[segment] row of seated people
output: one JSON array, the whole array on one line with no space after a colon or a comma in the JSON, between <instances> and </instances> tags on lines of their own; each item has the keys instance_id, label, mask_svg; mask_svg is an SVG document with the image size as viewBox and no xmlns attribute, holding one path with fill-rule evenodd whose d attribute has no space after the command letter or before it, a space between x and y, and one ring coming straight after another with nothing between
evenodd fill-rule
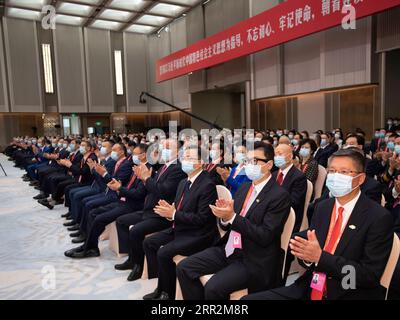
<instances>
[{"instance_id":1,"label":"row of seated people","mask_svg":"<svg viewBox=\"0 0 400 320\"><path fill-rule=\"evenodd\" d=\"M247 287L250 293L278 287L284 283L288 269L282 278L281 271L283 258L280 246L280 236L292 206L296 215L294 232L298 232L302 221L307 183L306 172L301 170L302 158L310 159L315 151L314 140L306 139L300 142L299 158L293 150L294 146L283 142L274 148L269 144L256 142L254 150L248 152L244 146L237 147L234 157L236 165L231 171L223 162L223 148L218 144L212 144L210 153L212 162L207 165L200 157L199 148L187 147L178 161L178 146L174 140L165 140L161 154L166 165L156 167L148 165L146 144L131 144L129 157L123 144L103 140L100 152L94 152L96 145L87 141L70 141L69 155L61 159L60 155L66 144L58 145L59 153L50 154L51 141L38 141L39 150L34 157L48 159L52 155L57 158L48 161L46 166L39 162L32 178L28 170L25 180L34 180L32 184L42 191L38 197L42 204L51 207L61 202L63 192L69 212L66 217L72 221L67 224L73 232L73 242L85 244L65 253L67 257L78 258L99 256L98 239L107 224L117 221L120 252L130 254L126 262L115 267L119 270L131 270L128 280L132 281L141 277L146 254L149 278L158 277L158 285L154 293L147 295L144 299L172 299L175 295L175 280L177 274L185 299L226 299L234 291ZM328 224L325 220L321 230L321 218L313 224L332 203L334 197L338 206L343 204L345 216L353 218L352 211L358 209L358 202L365 202L378 212L372 214L370 224L376 223L376 219L383 219L386 232L389 227L386 211L366 198L368 191L375 202L383 195L376 186L379 182L365 175L365 157L360 150L364 147L359 135L348 135L343 150L331 158L328 169L327 192L312 204L314 208L308 212L313 232L292 240L291 251L299 260L307 261L309 270L317 270L321 256L328 260L322 271L331 275L334 262L331 256L334 251L325 238ZM365 267L363 260L359 271L368 278L374 272L375 277L384 267L393 238L393 231L379 235L380 264L375 264L377 256L370 257L373 268ZM335 287L340 281L336 275L328 286L333 288L331 297L324 292L324 298L378 297L379 280L369 295L359 290L350 293ZM225 184L231 189L235 201L218 200L215 184ZM58 194L49 193L44 182L52 176L63 174L65 180L59 180L55 185L61 184ZM355 243L345 253L347 263L352 255L364 253L366 242ZM324 251L315 257L305 254L317 247L317 243L325 244ZM349 194L343 195L343 181L346 176L348 192L349 177L353 176ZM173 258L178 255L190 257L179 263L176 273ZM199 279L204 274L214 274L204 288ZM221 240L215 220L217 216L221 228L229 231ZM394 173L389 167L382 178L388 180ZM303 297L313 297L312 290L305 291ZM356 206L345 206L351 199ZM336 161L343 166L335 170ZM334 210L330 206L329 219ZM81 157L74 163L73 156ZM330 256L323 255L331 250ZM308 274L305 282L310 283ZM270 292L261 298L271 296ZM254 299L261 297L250 295Z\"/></svg>"}]
</instances>

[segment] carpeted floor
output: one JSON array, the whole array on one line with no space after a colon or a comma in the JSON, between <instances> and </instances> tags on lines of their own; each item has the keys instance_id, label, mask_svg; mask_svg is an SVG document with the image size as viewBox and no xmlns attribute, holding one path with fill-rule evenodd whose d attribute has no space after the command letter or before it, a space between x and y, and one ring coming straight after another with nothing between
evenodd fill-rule
<instances>
[{"instance_id":1,"label":"carpeted floor","mask_svg":"<svg viewBox=\"0 0 400 320\"><path fill-rule=\"evenodd\" d=\"M25 172L13 166L4 155L0 153L0 160L7 173L7 178L0 169L0 299L74 299L78 300L97 299L141 299L143 295L153 291L156 285L156 280L139 280L132 283L126 281L129 272L114 271L113 265L122 262L124 258L119 259L107 248L107 241L100 243L101 257L76 261L65 257L64 251L74 247L67 231L61 224L65 221L60 216L68 210L63 206L56 206L54 210L50 210L42 206L32 199L38 192L20 178Z\"/></svg>"}]
</instances>

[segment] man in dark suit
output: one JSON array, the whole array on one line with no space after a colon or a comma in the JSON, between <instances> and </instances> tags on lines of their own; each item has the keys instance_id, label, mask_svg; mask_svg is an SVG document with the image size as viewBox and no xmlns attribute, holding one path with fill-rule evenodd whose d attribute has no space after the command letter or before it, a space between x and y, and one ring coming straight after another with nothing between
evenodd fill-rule
<instances>
[{"instance_id":1,"label":"man in dark suit","mask_svg":"<svg viewBox=\"0 0 400 320\"><path fill-rule=\"evenodd\" d=\"M186 148L183 155L182 169L189 177L181 181L178 188L174 204L170 204L164 200L160 200L154 211L162 217L174 221L173 227L155 234L145 239L143 246L146 254L149 278L158 277L158 285L155 291L143 297L144 300L165 300L174 299L175 295L176 275L175 265L173 258L177 255L189 256L210 247L219 239L219 235L215 217L208 205L215 203L218 197L215 184L202 168L204 164L201 153L201 148L195 146Z\"/></svg>"},{"instance_id":2,"label":"man in dark suit","mask_svg":"<svg viewBox=\"0 0 400 320\"><path fill-rule=\"evenodd\" d=\"M177 265L177 274L185 300L198 300L202 299L215 300L228 299L231 293L238 290L248 288L250 292L257 292L266 288L273 288L279 285L282 279L283 252L281 248L281 234L290 211L290 198L288 193L276 183L270 172L273 165L274 151L272 146L259 142L255 142L253 150L247 153L246 175L254 182L243 184L235 194L235 200L230 201L219 199L215 205L210 205L214 215L220 219L221 227L228 231L217 245L189 257ZM209 274L214 274L203 288L199 278Z\"/></svg>"},{"instance_id":3,"label":"man in dark suit","mask_svg":"<svg viewBox=\"0 0 400 320\"><path fill-rule=\"evenodd\" d=\"M37 174L36 170L40 167L47 165L47 164L49 160L44 156L47 154L51 154L54 150L54 149L51 144L50 140L46 139L48 138L38 139L38 144L36 150L35 157L31 160L35 163L29 164L31 165L26 166L27 175L30 180L30 181L37 180ZM27 181L26 178L25 181Z\"/></svg>"},{"instance_id":4,"label":"man in dark suit","mask_svg":"<svg viewBox=\"0 0 400 320\"><path fill-rule=\"evenodd\" d=\"M89 159L97 162L97 157L95 153L96 145L88 141L82 141L78 152L82 154L82 157L79 165L75 165L71 160L65 159L60 160L59 163L69 169L71 174L70 178L65 179L58 183L55 188L55 192L53 192L50 199L42 199L37 202L44 206L52 210L56 204L63 204L62 197L73 188L85 185L89 185L92 183L93 179L88 163Z\"/></svg>"},{"instance_id":5,"label":"man in dark suit","mask_svg":"<svg viewBox=\"0 0 400 320\"><path fill-rule=\"evenodd\" d=\"M304 173L297 169L293 164L293 155L291 147L289 145L281 144L275 148L275 155L274 164L280 169L272 173L272 178L290 194L291 202L291 207L295 210L296 217L294 232L299 231L303 219L305 199L307 190L307 179Z\"/></svg>"},{"instance_id":6,"label":"man in dark suit","mask_svg":"<svg viewBox=\"0 0 400 320\"><path fill-rule=\"evenodd\" d=\"M375 130L374 138L371 141L370 146L370 150L373 154L380 150L382 144L385 144L385 140L386 130L384 129L379 129L379 128Z\"/></svg>"},{"instance_id":7,"label":"man in dark suit","mask_svg":"<svg viewBox=\"0 0 400 320\"><path fill-rule=\"evenodd\" d=\"M73 258L81 258L96 257L100 255L100 252L98 248L98 239L102 232L105 230L106 226L114 221L119 217L129 213L138 211L143 209L143 205L146 194L146 189L143 183L135 174L132 169L132 173L130 178L126 185L121 185L123 184L114 178L106 185L109 189L118 194L119 201L113 202L107 205L96 208L90 211L87 218L85 234L87 234L85 242L82 246L76 248L65 252L65 256ZM146 155L147 145L141 144L134 149L132 156L140 158L140 162L149 167L151 167L146 160ZM76 236L81 236L79 232Z\"/></svg>"},{"instance_id":8,"label":"man in dark suit","mask_svg":"<svg viewBox=\"0 0 400 320\"><path fill-rule=\"evenodd\" d=\"M224 156L225 154L223 150L224 150L223 144L218 143L214 143L211 145L210 152L210 162L204 165L205 172L206 171L209 175L211 180L217 185L225 185L217 169L220 168L229 168L229 166L224 164Z\"/></svg>"},{"instance_id":9,"label":"man in dark suit","mask_svg":"<svg viewBox=\"0 0 400 320\"><path fill-rule=\"evenodd\" d=\"M67 216L71 217L73 221L77 221L77 217L80 216L81 209L82 205L82 200L87 197L94 195L99 194L105 191L107 187L107 183L103 179L103 177L98 174L95 169L97 164L91 160L88 160L88 164L94 177L94 181L91 185L83 186L79 188L72 189L69 195L68 200L65 204L69 209ZM111 176L115 167L116 161L111 158L111 154L114 143L111 141L104 141L101 148L100 153L100 157L102 157L101 164L106 170ZM79 226L73 227L72 223L69 222L71 230L69 231L74 231L79 230Z\"/></svg>"},{"instance_id":10,"label":"man in dark suit","mask_svg":"<svg viewBox=\"0 0 400 320\"><path fill-rule=\"evenodd\" d=\"M172 223L166 219L159 216L154 210L160 200L164 200L170 203L174 201L178 185L182 179L186 178L186 174L182 171L181 166L177 159L178 149L176 140L168 139L163 142L163 147L161 157L164 164L159 170L156 175L152 178L152 170L142 164L135 168L135 174L142 180L145 185L147 192L143 210L131 214L125 215L117 219L117 225L119 241L121 248L128 246L129 254L129 258L123 264L119 264L114 267L118 270L132 270L128 277L128 281L133 281L140 278L143 270L144 259L143 242L146 236L153 233L158 232L171 227Z\"/></svg>"},{"instance_id":11,"label":"man in dark suit","mask_svg":"<svg viewBox=\"0 0 400 320\"><path fill-rule=\"evenodd\" d=\"M338 146L337 144L332 142L332 136L330 133L326 132L326 133L321 134L321 138L319 147L315 153L314 155L314 159L321 165L326 168L328 160L331 155L338 150Z\"/></svg>"},{"instance_id":12,"label":"man in dark suit","mask_svg":"<svg viewBox=\"0 0 400 320\"><path fill-rule=\"evenodd\" d=\"M244 299L271 300L289 299L294 300L347 300L384 299L384 291L380 284L380 279L383 273L391 251L393 240L393 221L388 211L361 193L360 188L365 179L365 159L360 153L353 150L341 150L334 154L329 161L329 172L327 180L327 186L335 198L320 202L317 206L309 230L295 236L290 243L291 252L307 266L307 271L292 286L279 288L245 297Z\"/></svg>"},{"instance_id":13,"label":"man in dark suit","mask_svg":"<svg viewBox=\"0 0 400 320\"><path fill-rule=\"evenodd\" d=\"M79 210L76 217L74 217L70 224L76 223L79 224L79 231L81 232L75 234L76 238L71 241L74 243L83 243L86 239L87 223L87 219L91 210L98 207L104 206L110 203L118 201L118 194L108 188L107 189L99 193L82 199L80 203ZM123 185L127 185L132 174L132 161L126 157L126 147L121 143L117 143L112 147L111 158L116 162L111 174L109 173L106 168L96 163L93 165L96 172L107 185L110 182L114 179L118 181Z\"/></svg>"}]
</instances>

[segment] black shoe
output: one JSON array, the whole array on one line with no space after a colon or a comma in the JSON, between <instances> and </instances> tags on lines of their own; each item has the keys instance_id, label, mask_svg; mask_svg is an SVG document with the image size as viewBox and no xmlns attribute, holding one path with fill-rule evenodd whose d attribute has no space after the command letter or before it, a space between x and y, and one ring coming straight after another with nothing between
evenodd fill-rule
<instances>
[{"instance_id":1,"label":"black shoe","mask_svg":"<svg viewBox=\"0 0 400 320\"><path fill-rule=\"evenodd\" d=\"M29 186L33 186L36 187L40 185L41 184L37 181L34 181L30 182Z\"/></svg>"},{"instance_id":2,"label":"black shoe","mask_svg":"<svg viewBox=\"0 0 400 320\"><path fill-rule=\"evenodd\" d=\"M73 243L84 243L86 240L86 236L81 234L79 237L73 239L72 242Z\"/></svg>"},{"instance_id":3,"label":"black shoe","mask_svg":"<svg viewBox=\"0 0 400 320\"><path fill-rule=\"evenodd\" d=\"M132 270L127 279L127 281L134 281L140 279L142 275L143 271L143 267L139 265L135 264Z\"/></svg>"},{"instance_id":4,"label":"black shoe","mask_svg":"<svg viewBox=\"0 0 400 320\"><path fill-rule=\"evenodd\" d=\"M70 237L75 238L80 237L81 236L81 232L79 231L75 232L70 234Z\"/></svg>"},{"instance_id":5,"label":"black shoe","mask_svg":"<svg viewBox=\"0 0 400 320\"><path fill-rule=\"evenodd\" d=\"M76 251L68 252L70 251L65 252L65 255L68 257L78 259L94 257L98 257L100 256L100 252L98 248L93 248L95 249L91 249L80 251Z\"/></svg>"},{"instance_id":6,"label":"black shoe","mask_svg":"<svg viewBox=\"0 0 400 320\"><path fill-rule=\"evenodd\" d=\"M128 259L124 262L125 263L115 265L114 268L117 270L123 271L128 270L132 270L134 266L132 262Z\"/></svg>"},{"instance_id":7,"label":"black shoe","mask_svg":"<svg viewBox=\"0 0 400 320\"><path fill-rule=\"evenodd\" d=\"M83 246L82 244L81 246L74 248L64 252L64 255L68 257L72 257L72 254L75 253L83 252L85 248L84 244Z\"/></svg>"},{"instance_id":8,"label":"black shoe","mask_svg":"<svg viewBox=\"0 0 400 320\"><path fill-rule=\"evenodd\" d=\"M68 221L72 221L73 219L73 218L71 214L67 216L66 219Z\"/></svg>"},{"instance_id":9,"label":"black shoe","mask_svg":"<svg viewBox=\"0 0 400 320\"><path fill-rule=\"evenodd\" d=\"M158 287L157 287L154 292L151 293L144 296L143 295L143 300L151 300L158 299L161 295L161 289L160 291Z\"/></svg>"},{"instance_id":10,"label":"black shoe","mask_svg":"<svg viewBox=\"0 0 400 320\"><path fill-rule=\"evenodd\" d=\"M56 200L55 205L59 205L64 204L64 201L62 200Z\"/></svg>"},{"instance_id":11,"label":"black shoe","mask_svg":"<svg viewBox=\"0 0 400 320\"><path fill-rule=\"evenodd\" d=\"M67 218L71 216L70 212L68 212L62 215L60 216L63 218Z\"/></svg>"},{"instance_id":12,"label":"black shoe","mask_svg":"<svg viewBox=\"0 0 400 320\"><path fill-rule=\"evenodd\" d=\"M40 191L41 190L40 186L35 186L34 188L35 190L39 190Z\"/></svg>"},{"instance_id":13,"label":"black shoe","mask_svg":"<svg viewBox=\"0 0 400 320\"><path fill-rule=\"evenodd\" d=\"M62 225L66 227L71 227L76 225L76 222L71 219L71 220L72 221L66 222Z\"/></svg>"},{"instance_id":14,"label":"black shoe","mask_svg":"<svg viewBox=\"0 0 400 320\"><path fill-rule=\"evenodd\" d=\"M163 292L162 292L158 298L152 299L155 300L171 300L168 294L169 293Z\"/></svg>"},{"instance_id":15,"label":"black shoe","mask_svg":"<svg viewBox=\"0 0 400 320\"><path fill-rule=\"evenodd\" d=\"M80 228L78 224L75 225L71 227L68 227L67 230L73 232L74 231L78 231Z\"/></svg>"},{"instance_id":16,"label":"black shoe","mask_svg":"<svg viewBox=\"0 0 400 320\"><path fill-rule=\"evenodd\" d=\"M48 199L41 199L43 200L38 200L38 204L39 203L44 206L50 209L51 210L55 207L46 200Z\"/></svg>"},{"instance_id":17,"label":"black shoe","mask_svg":"<svg viewBox=\"0 0 400 320\"><path fill-rule=\"evenodd\" d=\"M40 194L39 194L36 196L32 198L36 200L46 199L48 196L49 195L46 195L42 193Z\"/></svg>"},{"instance_id":18,"label":"black shoe","mask_svg":"<svg viewBox=\"0 0 400 320\"><path fill-rule=\"evenodd\" d=\"M24 180L22 181L27 182L31 182L32 181L30 177L27 177L22 179Z\"/></svg>"}]
</instances>

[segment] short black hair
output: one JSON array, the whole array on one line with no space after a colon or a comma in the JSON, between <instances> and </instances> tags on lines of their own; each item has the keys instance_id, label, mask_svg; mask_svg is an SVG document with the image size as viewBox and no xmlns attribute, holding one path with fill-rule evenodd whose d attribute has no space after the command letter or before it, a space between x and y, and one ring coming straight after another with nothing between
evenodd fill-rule
<instances>
[{"instance_id":1,"label":"short black hair","mask_svg":"<svg viewBox=\"0 0 400 320\"><path fill-rule=\"evenodd\" d=\"M139 144L134 148L138 148L140 149L142 153L146 153L148 149L149 146L146 144L141 143Z\"/></svg>"},{"instance_id":2,"label":"short black hair","mask_svg":"<svg viewBox=\"0 0 400 320\"><path fill-rule=\"evenodd\" d=\"M365 145L365 138L362 136L358 134L351 134L347 135L347 136L345 140L347 141L350 138L356 138L357 140L357 144L363 146Z\"/></svg>"},{"instance_id":3,"label":"short black hair","mask_svg":"<svg viewBox=\"0 0 400 320\"><path fill-rule=\"evenodd\" d=\"M257 142L254 143L254 150L262 150L266 159L266 161L270 161L274 159L275 153L274 154L274 149L272 146L272 145L262 142L257 141Z\"/></svg>"},{"instance_id":4,"label":"short black hair","mask_svg":"<svg viewBox=\"0 0 400 320\"><path fill-rule=\"evenodd\" d=\"M121 143L115 143L120 146L120 147L123 151L126 157L127 151L127 150L124 144L120 142Z\"/></svg>"},{"instance_id":5,"label":"short black hair","mask_svg":"<svg viewBox=\"0 0 400 320\"><path fill-rule=\"evenodd\" d=\"M366 161L364 155L358 149L352 148L348 148L350 149L342 149L334 153L329 159L329 163L334 159L340 157L346 157L351 159L356 166L358 172L362 173L365 172Z\"/></svg>"},{"instance_id":6,"label":"short black hair","mask_svg":"<svg viewBox=\"0 0 400 320\"><path fill-rule=\"evenodd\" d=\"M132 140L129 140L128 145L128 147L136 147L136 143Z\"/></svg>"},{"instance_id":7,"label":"short black hair","mask_svg":"<svg viewBox=\"0 0 400 320\"><path fill-rule=\"evenodd\" d=\"M309 144L311 149L311 154L314 154L318 147L317 146L316 142L312 139L304 139L302 140L301 140L300 144L300 148L306 144Z\"/></svg>"}]
</instances>

